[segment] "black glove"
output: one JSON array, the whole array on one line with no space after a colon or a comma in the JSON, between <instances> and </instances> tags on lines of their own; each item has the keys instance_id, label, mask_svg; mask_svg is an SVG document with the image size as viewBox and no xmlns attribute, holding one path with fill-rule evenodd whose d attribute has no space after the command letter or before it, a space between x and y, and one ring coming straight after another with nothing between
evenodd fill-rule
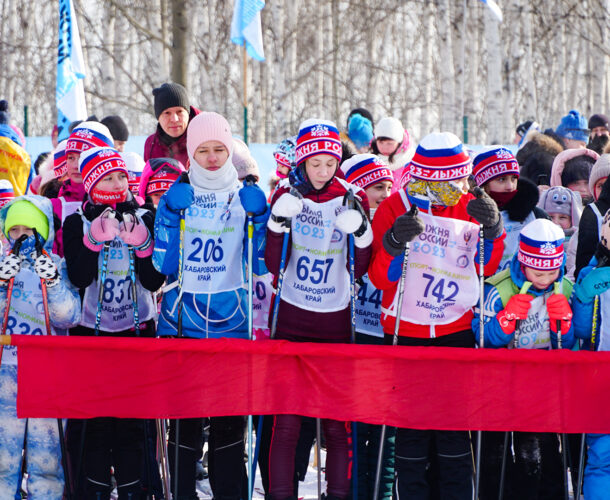
<instances>
[{"instance_id":1,"label":"black glove","mask_svg":"<svg viewBox=\"0 0 610 500\"><path fill-rule=\"evenodd\" d=\"M468 214L479 222L483 226L484 238L493 240L500 236L503 231L503 221L495 201L481 188L477 187L474 191L476 198L470 201L467 205L466 209Z\"/></svg>"},{"instance_id":2,"label":"black glove","mask_svg":"<svg viewBox=\"0 0 610 500\"><path fill-rule=\"evenodd\" d=\"M425 227L423 221L417 215L417 208L413 204L409 212L398 217L391 228L386 232L383 238L383 246L388 253L393 256L397 256L404 252L406 243L413 240L416 236L423 232Z\"/></svg>"}]
</instances>

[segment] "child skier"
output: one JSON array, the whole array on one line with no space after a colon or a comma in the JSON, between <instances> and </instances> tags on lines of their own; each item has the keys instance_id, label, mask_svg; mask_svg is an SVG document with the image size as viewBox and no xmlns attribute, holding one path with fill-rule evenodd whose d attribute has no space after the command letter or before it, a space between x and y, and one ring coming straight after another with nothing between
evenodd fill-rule
<instances>
[{"instance_id":1,"label":"child skier","mask_svg":"<svg viewBox=\"0 0 610 500\"><path fill-rule=\"evenodd\" d=\"M148 203L150 201L156 208L162 196L180 176L185 170L183 165L177 160L172 158L153 158L148 160L144 166L137 191L140 198L144 200Z\"/></svg>"},{"instance_id":2,"label":"child skier","mask_svg":"<svg viewBox=\"0 0 610 500\"><path fill-rule=\"evenodd\" d=\"M478 199L466 192L467 178L471 171L471 161L461 142L452 133L433 133L425 137L418 146L410 165L411 180L405 189L393 194L378 208L373 222L374 252L369 271L371 282L382 291L382 323L386 343L391 344L397 315L397 291L407 241L411 242L408 262L416 264L407 270L405 290L424 290L424 294L404 294L398 333L398 345L474 347L474 336L471 328L472 308L478 300L478 246L479 224L483 224L485 275L491 275L497 268L502 254L504 237L502 219L493 200L483 192ZM396 473L398 494L402 497L426 498L429 489L426 472L430 458L430 443L435 439L440 473L440 497L467 499L472 498L472 460L468 432L402 429L396 429ZM455 269L456 279L448 279L443 271ZM410 211L413 203L423 208L418 215ZM431 207L428 213L422 213L429 203Z\"/></svg>"},{"instance_id":3,"label":"child skier","mask_svg":"<svg viewBox=\"0 0 610 500\"><path fill-rule=\"evenodd\" d=\"M162 285L164 276L155 270L152 264L152 235L154 216L150 211L140 208L128 188L128 175L124 161L116 150L106 147L94 147L84 152L79 159L79 165L87 198L80 209L64 221L65 258L71 282L80 289L83 298L82 317L79 325L70 331L71 335L140 336L155 337L155 307L151 293ZM144 466L144 445L145 437L144 420L130 419L95 418L85 421L83 469L86 477L84 498L89 499L108 499L112 490L110 469L113 464L120 500L138 496L142 488L141 477ZM71 423L71 436L80 442L80 434ZM79 442L75 446L76 450L84 444Z\"/></svg>"},{"instance_id":4,"label":"child skier","mask_svg":"<svg viewBox=\"0 0 610 500\"><path fill-rule=\"evenodd\" d=\"M578 277L573 301L574 323L576 337L584 340L582 348L590 350L605 351L609 350L609 336L608 301L610 286L610 211L606 211L600 230L600 239L595 253L588 266L582 269ZM587 450L587 460L584 472L584 495L587 500L600 500L606 497L610 488L610 434L586 434Z\"/></svg>"},{"instance_id":5,"label":"child skier","mask_svg":"<svg viewBox=\"0 0 610 500\"><path fill-rule=\"evenodd\" d=\"M230 126L226 119L217 113L203 112L192 119L188 127L186 143L190 166L188 182L176 181L160 200L155 225L155 239L154 262L157 269L168 277L169 285L165 288L158 327L159 335L193 338L248 338L248 317L244 264L247 254L246 232L247 214L253 214L256 223L254 249L259 249L258 241L263 241L267 207L264 192L256 185L241 186L232 162L233 143ZM244 418L240 416L210 417L209 458L210 479L215 499L240 499L244 465ZM201 418L179 420L178 498L196 498L195 463L201 455L203 426ZM172 474L174 470L176 420L170 422L169 452ZM258 251L253 257L253 271L257 272ZM184 217L185 232L180 234L180 218ZM180 253L181 236L184 242L183 263ZM178 274L183 274L182 283L178 282Z\"/></svg>"},{"instance_id":6,"label":"child skier","mask_svg":"<svg viewBox=\"0 0 610 500\"><path fill-rule=\"evenodd\" d=\"M515 158L510 151L501 147L494 147L491 149L477 154L473 160L473 175L476 183L495 201L502 216L506 237L504 241L504 252L499 267L500 271L508 267L512 258L517 251L520 232L525 225L538 218L548 218L547 214L537 206L539 195L537 187L528 179L520 178L519 166Z\"/></svg>"},{"instance_id":7,"label":"child skier","mask_svg":"<svg viewBox=\"0 0 610 500\"><path fill-rule=\"evenodd\" d=\"M4 333L13 334L46 335L41 280L45 280L47 291L49 318L52 329L72 327L80 320L80 301L77 292L68 280L64 262L52 253L54 234L52 206L49 200L40 196L28 195L13 200L0 210L0 229L9 241L12 251L0 259L0 318L3 318L9 300L10 307ZM62 500L64 490L64 475L61 458L58 424L57 419L18 419L16 413L17 373L17 357L16 348L7 346L2 351L0 374L0 477L0 489L3 498L13 498L20 492L22 476L21 465L24 446L28 475L28 499ZM8 283L12 279L18 292L8 297ZM45 251L39 255L36 241Z\"/></svg>"},{"instance_id":8,"label":"child skier","mask_svg":"<svg viewBox=\"0 0 610 500\"><path fill-rule=\"evenodd\" d=\"M562 186L555 186L541 193L538 207L546 212L554 223L561 227L564 232L565 239L564 244L566 256L566 276L570 281L574 282L574 276L578 237L578 231L580 219L583 210L581 198L579 193Z\"/></svg>"},{"instance_id":9,"label":"child skier","mask_svg":"<svg viewBox=\"0 0 610 500\"><path fill-rule=\"evenodd\" d=\"M393 181L393 174L386 164L373 154L358 154L343 162L340 168L348 182L364 190L367 196L370 207L371 220L379 206L391 193ZM360 286L356 302L356 343L382 345L384 341L383 329L380 321L381 313L381 291L375 288L366 274L360 278ZM381 426L363 423L358 423L357 444L358 498L365 500L374 498L374 485L381 432ZM394 428L387 428L384 448L384 459L382 463L382 480L379 491L381 498L391 498L394 479Z\"/></svg>"},{"instance_id":10,"label":"child skier","mask_svg":"<svg viewBox=\"0 0 610 500\"><path fill-rule=\"evenodd\" d=\"M338 131L335 124L326 120L310 119L300 124L295 155L297 177L301 180L302 199L292 194L288 179L281 180L273 197L268 225L265 259L268 268L276 277L280 270L282 244L286 228L284 223L288 218L292 219L290 252L286 257L286 270L278 314L276 338L300 342L350 342L349 276L347 269L347 236L353 233L355 241L355 278L365 274L371 252L372 232L365 215L360 211L344 207L344 197L351 189L359 200L364 211L368 211L368 203L364 192L335 176L342 152ZM293 499L294 456L301 425L301 417L296 415L276 415L270 453L270 493L273 500ZM327 465L328 499L346 499L349 494L349 466L348 423L323 419L327 448ZM303 281L314 293L304 292Z\"/></svg>"},{"instance_id":11,"label":"child skier","mask_svg":"<svg viewBox=\"0 0 610 500\"><path fill-rule=\"evenodd\" d=\"M83 184L82 176L79 167L79 158L82 153L94 147L114 147L110 132L103 124L93 121L87 121L79 124L72 132L67 140L63 155L61 151L61 142L58 146L58 150L54 157L54 169L56 177L61 174L64 178L57 198L52 199L54 213L61 222L62 226L66 218L75 212L81 206L86 194ZM64 257L63 236L63 226L58 232L55 242L54 250L60 257Z\"/></svg>"},{"instance_id":12,"label":"child skier","mask_svg":"<svg viewBox=\"0 0 610 500\"><path fill-rule=\"evenodd\" d=\"M564 275L564 232L551 221L539 218L526 225L520 233L518 253L511 259L509 268L486 280L484 303L484 346L526 349L571 349L575 341L571 307L569 301L573 285ZM532 433L514 432L512 444L516 461L509 460L511 477L510 486L513 490L514 498L549 498L561 498L563 479L561 473L560 459L557 435L552 433ZM497 498L502 456L510 451L504 449L504 432L484 432L482 450L481 499ZM476 336L480 339L480 301L471 324Z\"/></svg>"}]
</instances>

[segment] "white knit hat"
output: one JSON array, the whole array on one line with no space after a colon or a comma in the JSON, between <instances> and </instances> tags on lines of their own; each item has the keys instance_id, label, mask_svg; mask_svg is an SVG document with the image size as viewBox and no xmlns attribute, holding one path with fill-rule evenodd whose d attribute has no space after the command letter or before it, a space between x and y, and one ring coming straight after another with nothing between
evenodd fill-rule
<instances>
[{"instance_id":1,"label":"white knit hat","mask_svg":"<svg viewBox=\"0 0 610 500\"><path fill-rule=\"evenodd\" d=\"M389 138L399 143L402 143L404 136L404 128L401 122L397 118L391 117L384 117L375 125L374 134L376 139L383 138Z\"/></svg>"}]
</instances>

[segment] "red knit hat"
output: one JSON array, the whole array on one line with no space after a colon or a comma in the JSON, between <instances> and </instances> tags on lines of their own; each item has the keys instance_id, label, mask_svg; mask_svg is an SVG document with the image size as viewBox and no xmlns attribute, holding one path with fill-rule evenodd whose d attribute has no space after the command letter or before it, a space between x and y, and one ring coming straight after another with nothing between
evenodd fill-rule
<instances>
[{"instance_id":1,"label":"red knit hat","mask_svg":"<svg viewBox=\"0 0 610 500\"><path fill-rule=\"evenodd\" d=\"M117 171L124 172L127 177L128 175L127 167L119 152L109 147L96 147L88 150L79 157L79 168L82 175L84 188L87 193L90 193L99 181L106 175L111 172Z\"/></svg>"},{"instance_id":2,"label":"red knit hat","mask_svg":"<svg viewBox=\"0 0 610 500\"><path fill-rule=\"evenodd\" d=\"M114 148L114 143L111 134L108 128L100 122L91 121L87 121L81 123L75 128L67 139L66 151L66 155L73 153L79 154L89 149L96 147Z\"/></svg>"},{"instance_id":3,"label":"red knit hat","mask_svg":"<svg viewBox=\"0 0 610 500\"><path fill-rule=\"evenodd\" d=\"M452 181L470 175L472 168L470 157L457 136L448 132L429 134L423 138L418 146L410 164L410 170L411 178L428 181Z\"/></svg>"},{"instance_id":4,"label":"red knit hat","mask_svg":"<svg viewBox=\"0 0 610 500\"><path fill-rule=\"evenodd\" d=\"M535 269L542 270L552 270L557 269L563 266L564 258L564 247L563 249L564 235L563 230L557 225L546 219L536 219L525 226L520 233L519 238L518 261L525 266Z\"/></svg>"},{"instance_id":5,"label":"red knit hat","mask_svg":"<svg viewBox=\"0 0 610 500\"><path fill-rule=\"evenodd\" d=\"M297 165L316 155L323 154L327 154L335 157L339 162L342 157L342 146L340 141L339 132L334 122L326 120L313 118L302 122L299 129L295 154L295 160Z\"/></svg>"},{"instance_id":6,"label":"red knit hat","mask_svg":"<svg viewBox=\"0 0 610 500\"><path fill-rule=\"evenodd\" d=\"M500 147L497 147L477 154L473 161L473 175L478 186L481 186L495 178L507 175L515 175L519 178L519 165L513 154L507 149Z\"/></svg>"},{"instance_id":7,"label":"red knit hat","mask_svg":"<svg viewBox=\"0 0 610 500\"><path fill-rule=\"evenodd\" d=\"M393 182L393 176L392 172L386 164L375 155L371 154L357 154L346 160L342 163L340 168L348 182L357 186L363 189L383 181L389 181Z\"/></svg>"}]
</instances>

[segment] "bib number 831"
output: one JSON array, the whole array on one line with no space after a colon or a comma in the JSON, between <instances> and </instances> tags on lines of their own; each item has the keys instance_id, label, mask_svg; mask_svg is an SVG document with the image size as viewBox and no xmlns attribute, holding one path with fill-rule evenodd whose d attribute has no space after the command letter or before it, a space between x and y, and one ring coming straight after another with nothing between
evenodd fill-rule
<instances>
[{"instance_id":1,"label":"bib number 831","mask_svg":"<svg viewBox=\"0 0 610 500\"><path fill-rule=\"evenodd\" d=\"M314 284L319 284L322 282L327 283L329 272L333 262L332 257L325 260L319 259L315 259L312 263L308 256L301 256L297 262L297 276L301 281L305 281L309 279L310 282Z\"/></svg>"}]
</instances>

